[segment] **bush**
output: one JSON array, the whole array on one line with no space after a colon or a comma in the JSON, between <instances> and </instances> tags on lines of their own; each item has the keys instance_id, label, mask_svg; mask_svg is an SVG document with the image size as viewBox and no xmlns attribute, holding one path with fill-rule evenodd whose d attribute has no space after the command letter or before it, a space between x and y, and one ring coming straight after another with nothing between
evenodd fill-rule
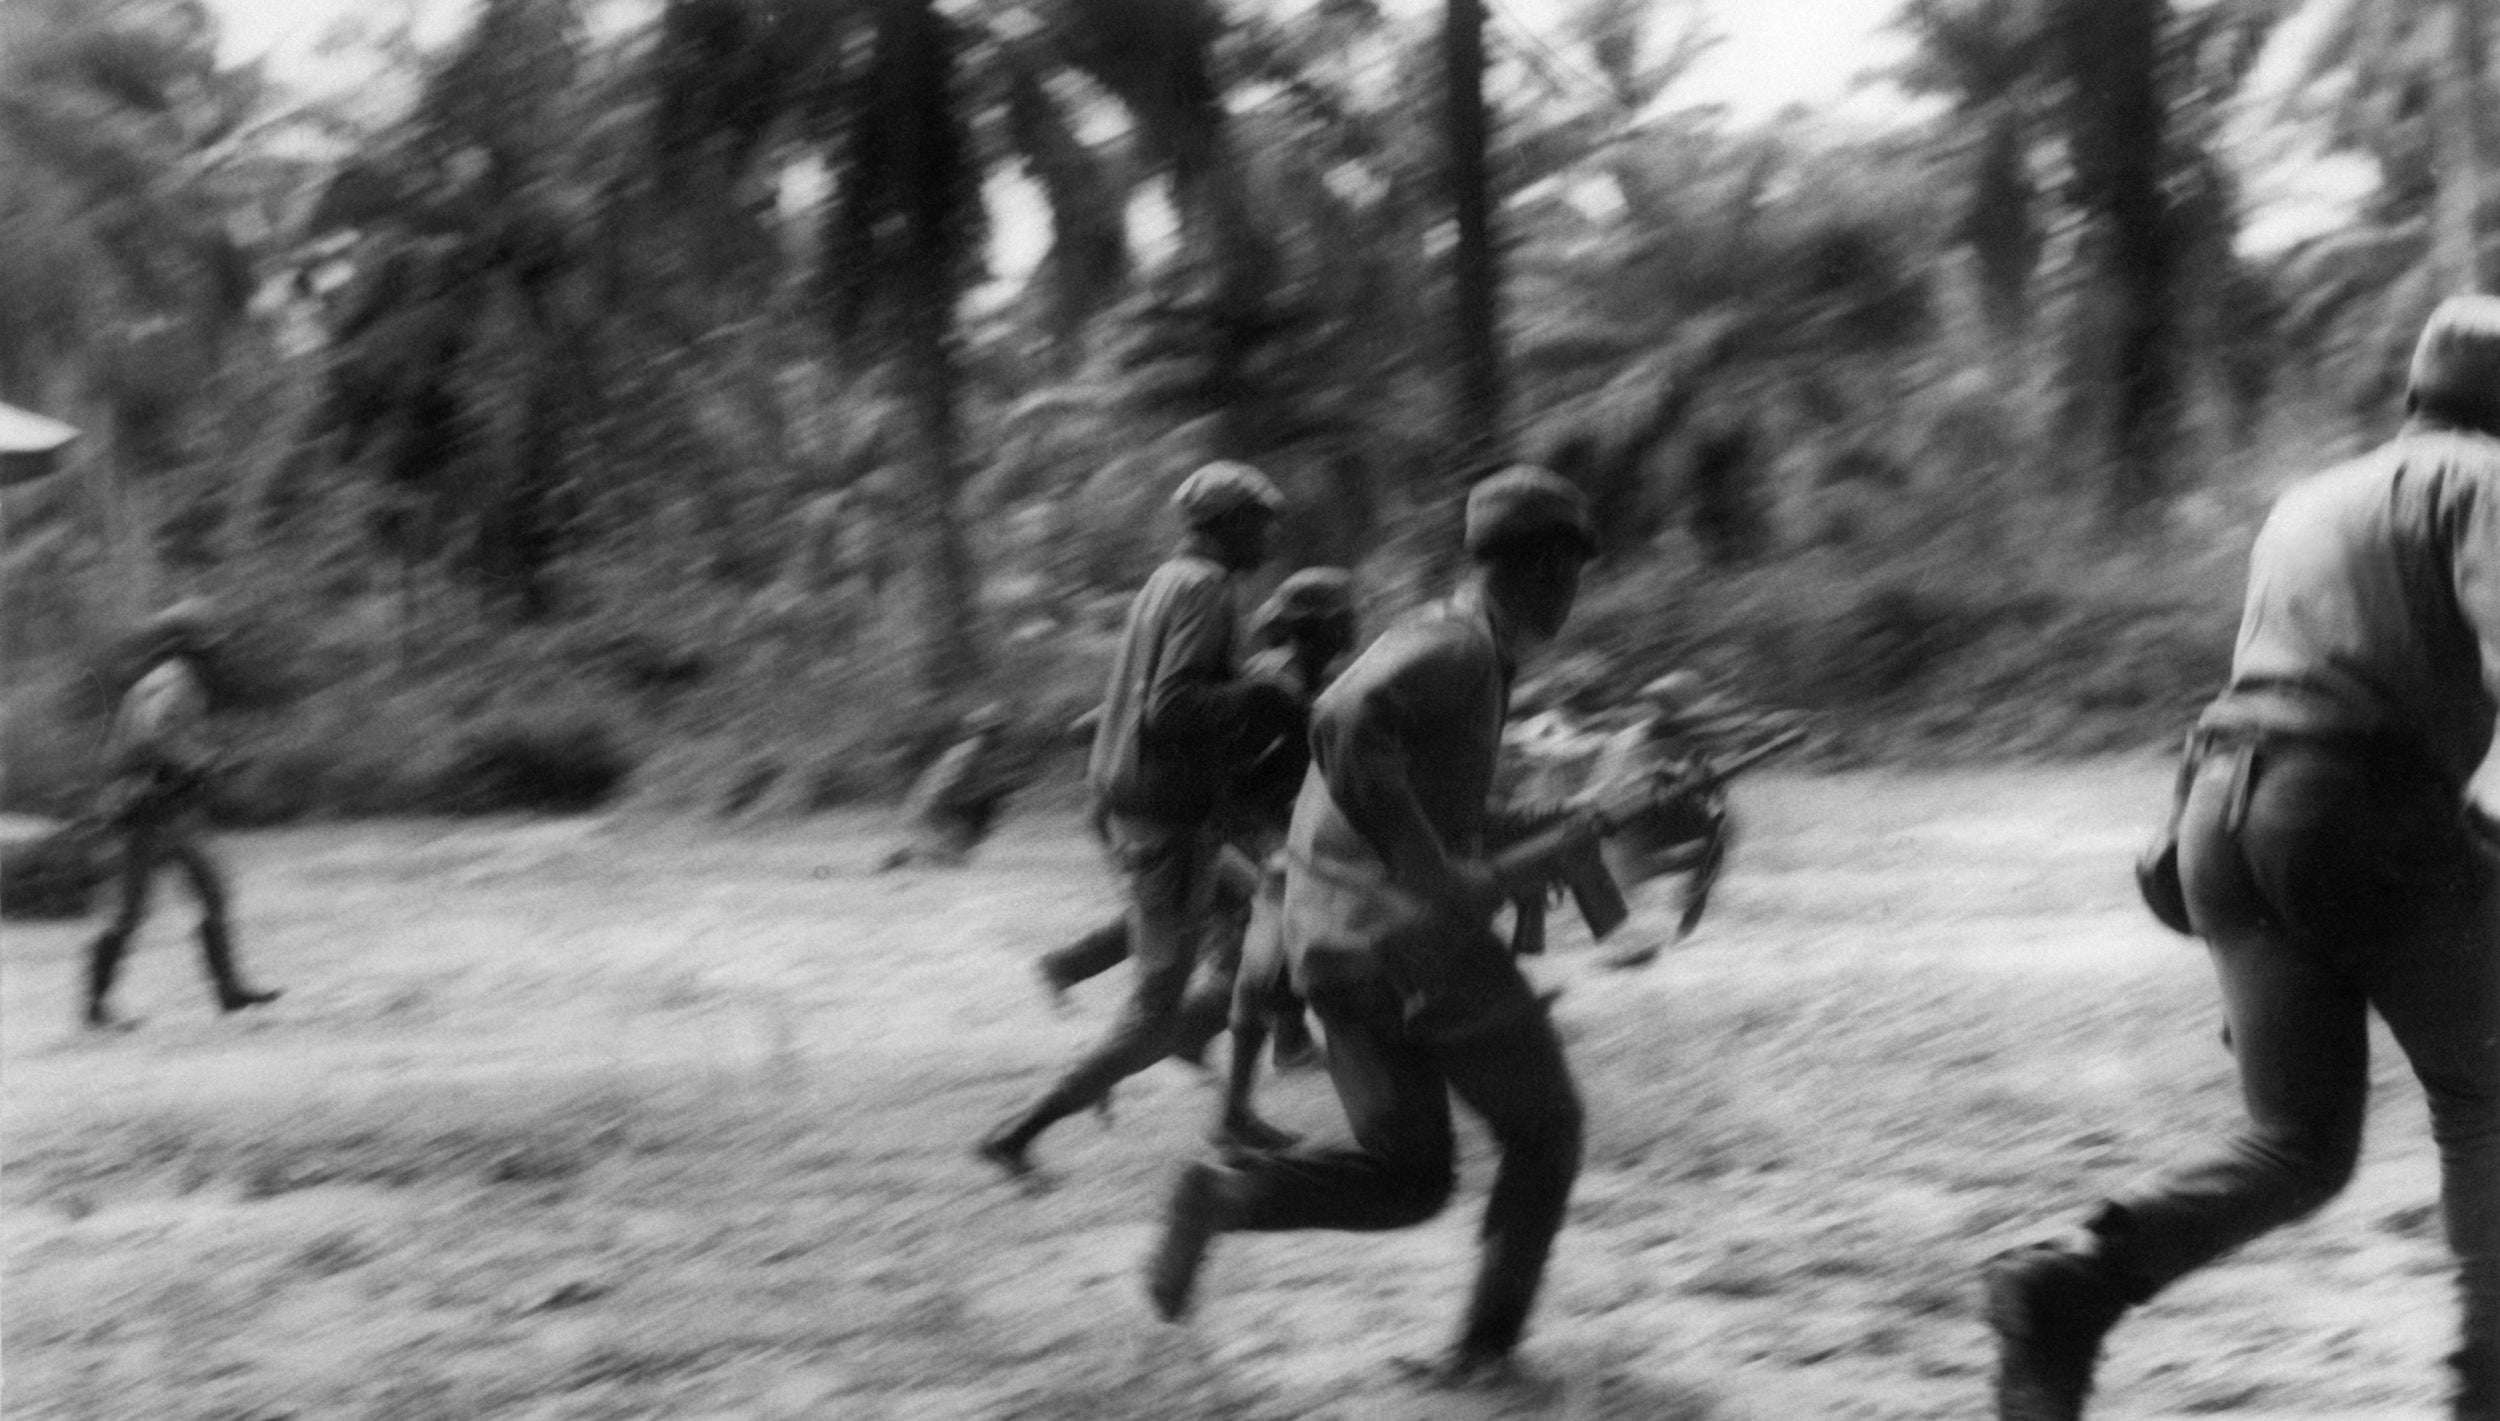
<instances>
[{"instance_id":1,"label":"bush","mask_svg":"<svg viewBox=\"0 0 2500 1421\"><path fill-rule=\"evenodd\" d=\"M92 909L96 890L109 875L103 835L90 826L71 826L26 842L0 845L0 917L23 920L63 920L83 917Z\"/></svg>"},{"instance_id":2,"label":"bush","mask_svg":"<svg viewBox=\"0 0 2500 1421\"><path fill-rule=\"evenodd\" d=\"M451 813L478 814L518 810L560 813L584 813L603 805L620 789L634 768L609 723L597 713L585 710L533 710L505 713L464 734L449 764L437 774L435 789L438 806Z\"/></svg>"},{"instance_id":3,"label":"bush","mask_svg":"<svg viewBox=\"0 0 2500 1421\"><path fill-rule=\"evenodd\" d=\"M108 723L70 715L68 692L58 682L14 685L0 709L0 810L54 817L71 817L86 809L103 777L102 756Z\"/></svg>"}]
</instances>

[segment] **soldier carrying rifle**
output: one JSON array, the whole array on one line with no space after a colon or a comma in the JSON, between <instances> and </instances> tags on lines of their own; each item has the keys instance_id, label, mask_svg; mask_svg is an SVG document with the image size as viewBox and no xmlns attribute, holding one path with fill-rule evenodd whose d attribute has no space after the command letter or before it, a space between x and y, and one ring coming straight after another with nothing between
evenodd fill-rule
<instances>
[{"instance_id":1,"label":"soldier carrying rifle","mask_svg":"<svg viewBox=\"0 0 2500 1421\"><path fill-rule=\"evenodd\" d=\"M1584 496L1546 469L1511 468L1480 482L1468 495L1464 538L1474 566L1454 598L1408 615L1373 643L1320 698L1313 711L1313 757L1288 830L1282 930L1292 981L1327 1028L1329 1068L1353 1133L1353 1143L1245 1156L1230 1164L1190 1163L1178 1177L1147 1279L1150 1299L1165 1318L1185 1315L1207 1247L1223 1231L1404 1228L1438 1213L1453 1189L1452 1093L1489 1125L1502 1156L1483 1228L1483 1256L1469 1312L1449 1356L1430 1366L1434 1376L1465 1382L1500 1372L1523 1332L1580 1162L1582 1108L1553 1025L1490 923L1502 901L1546 891L1550 865L1493 858L1507 829L1491 811L1492 775L1518 660L1552 640L1566 621L1594 543ZM1549 846L1565 856L1586 846L1595 827L1567 827Z\"/></svg>"},{"instance_id":2,"label":"soldier carrying rifle","mask_svg":"<svg viewBox=\"0 0 2500 1421\"><path fill-rule=\"evenodd\" d=\"M147 625L143 672L122 699L107 749L113 776L107 785L102 818L122 842L117 913L88 951L84 1025L95 1030L125 1030L137 1023L112 1011L108 999L130 939L145 919L155 871L167 861L183 868L202 911L198 931L202 957L222 1012L232 1012L273 1002L280 992L248 986L235 965L225 875L205 844L207 790L221 760L203 737L204 724L212 708L213 666L218 617L204 599L188 599L160 614Z\"/></svg>"},{"instance_id":3,"label":"soldier carrying rifle","mask_svg":"<svg viewBox=\"0 0 2500 1421\"><path fill-rule=\"evenodd\" d=\"M1283 496L1261 472L1244 464L1218 460L1194 472L1173 495L1190 532L1135 597L1111 671L1087 773L1099 819L1128 885L1132 994L1106 1036L1034 1101L990 1130L974 1146L977 1156L1015 1178L1031 1174L1031 1145L1056 1122L1100 1105L1119 1082L1166 1057L1182 1039L1182 1006L1212 902L1222 841L1218 814L1259 725L1293 721L1300 713L1292 687L1245 670L1238 658L1234 578L1263 564Z\"/></svg>"}]
</instances>

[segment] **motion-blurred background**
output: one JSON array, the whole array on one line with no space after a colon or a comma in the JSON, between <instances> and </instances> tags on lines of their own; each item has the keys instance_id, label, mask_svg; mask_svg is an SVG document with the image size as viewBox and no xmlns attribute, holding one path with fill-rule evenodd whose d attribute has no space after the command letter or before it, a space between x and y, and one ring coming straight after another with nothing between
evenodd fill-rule
<instances>
[{"instance_id":1,"label":"motion-blurred background","mask_svg":"<svg viewBox=\"0 0 2500 1421\"><path fill-rule=\"evenodd\" d=\"M1590 490L1607 540L1570 643L1628 686L1682 666L1753 701L1815 711L1827 760L2058 755L2164 743L2225 669L2245 541L2270 491L2395 420L2404 348L2438 295L2481 283L2489 36L2482 0L638 0L481 0L393 7L222 0L8 0L0 6L0 399L83 429L49 475L0 492L6 805L63 814L89 783L125 629L176 594L208 593L233 614L254 754L224 796L235 820L615 799L736 814L798 811L894 790L967 704L1005 694L1038 737L1092 703L1122 604L1173 533L1163 499L1189 467L1216 455L1254 460L1294 494L1281 563L1355 567L1372 625L1445 572L1456 494L1502 459L1545 461Z\"/></svg>"}]
</instances>

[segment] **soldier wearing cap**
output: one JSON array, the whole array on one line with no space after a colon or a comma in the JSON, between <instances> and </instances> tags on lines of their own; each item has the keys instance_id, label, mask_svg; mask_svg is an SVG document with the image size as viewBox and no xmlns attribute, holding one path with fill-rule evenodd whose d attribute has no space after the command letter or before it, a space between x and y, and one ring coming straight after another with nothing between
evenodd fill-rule
<instances>
[{"instance_id":1,"label":"soldier wearing cap","mask_svg":"<svg viewBox=\"0 0 2500 1421\"><path fill-rule=\"evenodd\" d=\"M2205 939L2217 973L2248 1120L2214 1147L2106 1200L2071 1236L2001 1254L1987 1267L1987 1311L1998 1341L1997 1412L2006 1421L2067 1421L2080 1416L2103 1338L2124 1312L2205 1263L2326 1203L2354 1171L2370 1087L2368 1013L2382 1016L2426 1091L2441 1163L2446 1237L2460 1264L2464 1340L2454 1356L2456 1421L2500 1421L2500 892L2500 758L2493 741L2500 682L2500 298L2471 295L2441 305L2416 347L2404 429L2383 447L2293 486L2278 499L2255 544L2229 685L2201 717L2183 769L2174 872L2148 872L2146 896L2168 923Z\"/></svg>"},{"instance_id":2,"label":"soldier wearing cap","mask_svg":"<svg viewBox=\"0 0 2500 1421\"><path fill-rule=\"evenodd\" d=\"M1291 688L1241 674L1233 577L1263 563L1282 496L1265 475L1245 464L1218 460L1189 475L1173 498L1189 530L1179 548L1152 574L1132 604L1111 671L1089 763L1088 780L1111 851L1128 883L1134 990L1107 1035L1038 1100L982 1137L976 1153L1014 1176L1030 1171L1029 1147L1051 1124L1102 1103L1117 1082L1163 1058L1177 1045L1180 1011L1212 898L1220 839L1218 812L1255 726L1295 715Z\"/></svg>"},{"instance_id":3,"label":"soldier wearing cap","mask_svg":"<svg viewBox=\"0 0 2500 1421\"><path fill-rule=\"evenodd\" d=\"M978 706L964 717L958 739L915 780L902 808L910 836L881 862L881 870L893 870L918 861L948 867L962 864L976 846L987 837L1008 798L1027 783L1026 767L1011 762L1008 752L1012 718L1004 704L993 702Z\"/></svg>"},{"instance_id":4,"label":"soldier wearing cap","mask_svg":"<svg viewBox=\"0 0 2500 1421\"><path fill-rule=\"evenodd\" d=\"M1490 799L1502 725L1518 661L1556 636L1569 615L1593 540L1585 499L1572 484L1546 469L1516 467L1479 482L1466 501L1465 541L1473 566L1455 597L1405 617L1372 643L1318 700L1313 712L1313 765L1301 788L1288 833L1281 935L1293 982L1326 1027L1328 1065L1354 1137L1351 1146L1305 1147L1225 1163L1191 1163L1179 1175L1147 1277L1149 1298L1167 1319L1187 1312L1201 1261L1216 1233L1313 1229L1376 1230L1411 1226L1437 1213L1453 1191L1452 1094L1486 1122L1502 1154L1482 1228L1482 1261L1454 1351L1430 1366L1435 1376L1462 1382L1500 1373L1522 1335L1579 1165L1582 1109L1558 1039L1539 1000L1491 928L1496 906L1544 886L1511 878L1490 856L1505 836Z\"/></svg>"},{"instance_id":5,"label":"soldier wearing cap","mask_svg":"<svg viewBox=\"0 0 2500 1421\"><path fill-rule=\"evenodd\" d=\"M93 1029L126 1029L136 1023L113 1012L108 1000L130 939L144 921L157 868L169 862L183 869L201 909L198 933L203 959L221 1011L232 1012L269 1003L280 993L247 986L235 965L225 875L205 844L206 791L219 759L203 735L212 704L212 666L218 617L205 599L188 599L162 612L146 627L142 673L124 696L110 733L104 819L121 840L118 907L113 921L89 947L84 1022Z\"/></svg>"},{"instance_id":6,"label":"soldier wearing cap","mask_svg":"<svg viewBox=\"0 0 2500 1421\"><path fill-rule=\"evenodd\" d=\"M1338 567L1310 567L1289 575L1249 618L1248 639L1259 649L1244 662L1245 677L1291 688L1304 712L1282 722L1269 717L1249 727L1242 768L1230 787L1223 810L1225 837L1248 865L1228 859L1217 876L1215 916L1219 919L1246 914L1259 865L1280 841L1307 762L1307 705L1335 674L1356 638L1350 574ZM1053 998L1125 960L1129 951L1127 918L1123 914L1037 959L1036 972ZM1188 1056L1224 1027L1225 1003L1215 1003L1211 1020L1192 1003L1181 1053Z\"/></svg>"}]
</instances>

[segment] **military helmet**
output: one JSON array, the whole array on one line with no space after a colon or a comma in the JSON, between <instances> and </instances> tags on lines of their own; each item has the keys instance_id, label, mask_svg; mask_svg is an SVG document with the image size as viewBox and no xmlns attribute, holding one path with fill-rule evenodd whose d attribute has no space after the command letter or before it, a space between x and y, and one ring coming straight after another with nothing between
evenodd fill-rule
<instances>
[{"instance_id":1,"label":"military helmet","mask_svg":"<svg viewBox=\"0 0 2500 1421\"><path fill-rule=\"evenodd\" d=\"M1260 627L1276 626L1280 627L1353 618L1351 574L1346 569L1324 566L1302 568L1283 579L1254 615L1254 624Z\"/></svg>"},{"instance_id":2,"label":"military helmet","mask_svg":"<svg viewBox=\"0 0 2500 1421\"><path fill-rule=\"evenodd\" d=\"M1218 460L1198 468L1179 485L1171 500L1192 527L1208 524L1247 507L1259 507L1272 514L1282 511L1286 500L1274 483L1255 467L1238 461Z\"/></svg>"},{"instance_id":3,"label":"military helmet","mask_svg":"<svg viewBox=\"0 0 2500 1421\"><path fill-rule=\"evenodd\" d=\"M1480 558L1506 546L1543 536L1560 534L1577 543L1584 556L1594 555L1596 544L1586 497L1576 485L1549 469L1524 464L1510 466L1476 483L1469 491L1464 514L1464 541L1467 552Z\"/></svg>"},{"instance_id":4,"label":"military helmet","mask_svg":"<svg viewBox=\"0 0 2500 1421\"><path fill-rule=\"evenodd\" d=\"M2500 433L2500 296L2475 294L2452 297L2441 303L2427 322L2415 350L2409 374L2407 402L2409 410L2454 420L2489 432Z\"/></svg>"},{"instance_id":5,"label":"military helmet","mask_svg":"<svg viewBox=\"0 0 2500 1421\"><path fill-rule=\"evenodd\" d=\"M189 596L176 601L147 619L140 629L143 640L166 655L176 651L200 651L216 640L224 625L224 613L213 600L204 596Z\"/></svg>"}]
</instances>

